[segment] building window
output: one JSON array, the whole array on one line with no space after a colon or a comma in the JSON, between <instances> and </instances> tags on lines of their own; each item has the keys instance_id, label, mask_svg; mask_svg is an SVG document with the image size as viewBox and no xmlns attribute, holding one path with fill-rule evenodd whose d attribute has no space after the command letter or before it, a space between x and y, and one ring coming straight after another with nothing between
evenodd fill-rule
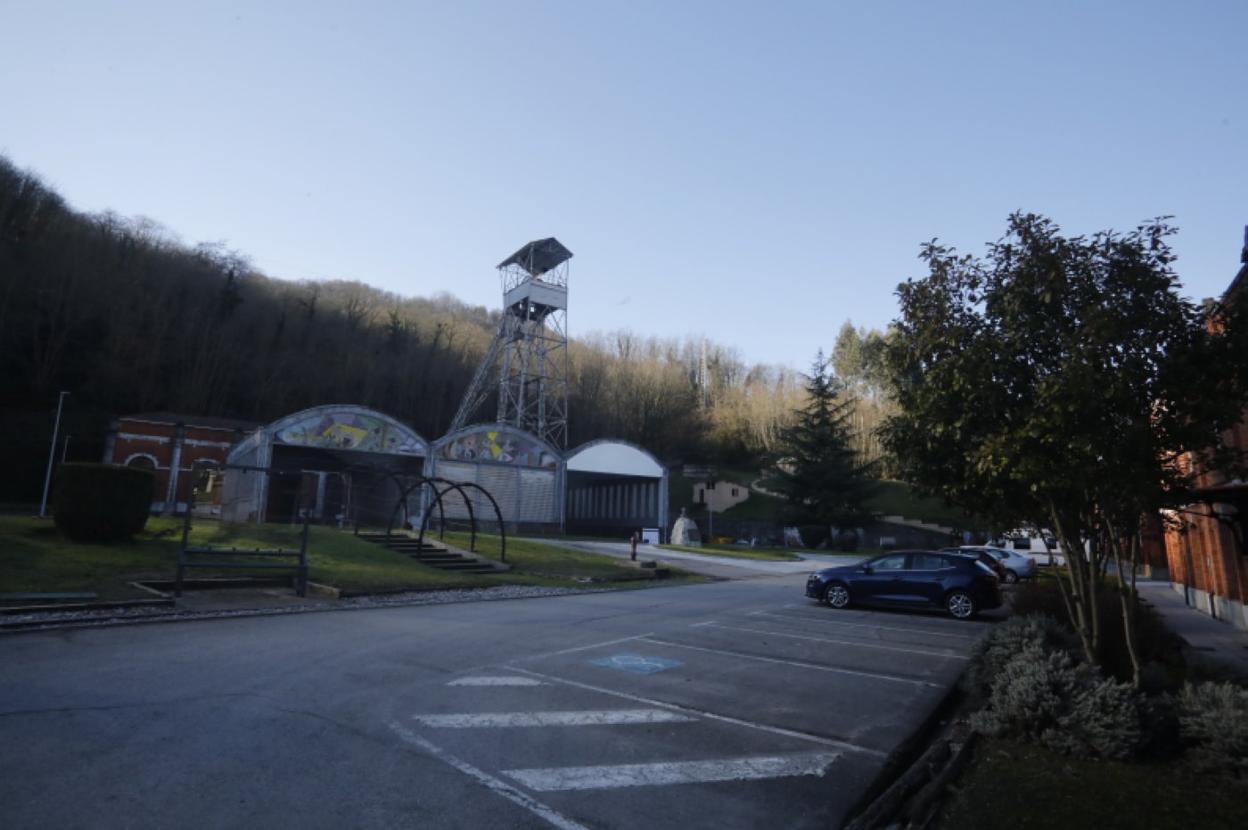
<instances>
[{"instance_id":1,"label":"building window","mask_svg":"<svg viewBox=\"0 0 1248 830\"><path fill-rule=\"evenodd\" d=\"M735 498L736 497L738 497L738 488L734 487L731 491L731 496Z\"/></svg>"},{"instance_id":2,"label":"building window","mask_svg":"<svg viewBox=\"0 0 1248 830\"><path fill-rule=\"evenodd\" d=\"M129 457L125 462L125 466L151 471L154 471L157 467L156 461L152 456L144 454L137 454Z\"/></svg>"}]
</instances>

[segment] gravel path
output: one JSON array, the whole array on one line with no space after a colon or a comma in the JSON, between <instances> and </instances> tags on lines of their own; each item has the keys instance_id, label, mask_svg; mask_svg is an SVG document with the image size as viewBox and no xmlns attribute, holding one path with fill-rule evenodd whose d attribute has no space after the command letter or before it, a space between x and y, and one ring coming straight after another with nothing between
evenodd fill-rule
<instances>
[{"instance_id":1,"label":"gravel path","mask_svg":"<svg viewBox=\"0 0 1248 830\"><path fill-rule=\"evenodd\" d=\"M326 611L340 611L373 608L532 598L606 592L608 588L559 588L524 586L500 586L490 588L423 591L373 595L303 604L235 609L191 611L166 607L144 607L37 613L8 616L0 620L0 631L25 631L58 628L96 627L140 623L293 614Z\"/></svg>"}]
</instances>

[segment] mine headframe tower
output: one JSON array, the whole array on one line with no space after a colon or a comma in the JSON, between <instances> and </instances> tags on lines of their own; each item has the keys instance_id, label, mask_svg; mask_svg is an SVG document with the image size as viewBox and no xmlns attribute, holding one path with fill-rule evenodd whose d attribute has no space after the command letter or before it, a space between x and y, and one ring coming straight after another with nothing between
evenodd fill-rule
<instances>
[{"instance_id":1,"label":"mine headframe tower","mask_svg":"<svg viewBox=\"0 0 1248 830\"><path fill-rule=\"evenodd\" d=\"M498 393L496 422L511 425L540 437L556 448L565 449L567 444L568 355L566 318L568 281L568 262L573 253L552 237L528 243L498 265L503 296L503 310L499 328L476 372L451 425L451 433L469 424L495 387Z\"/></svg>"}]
</instances>

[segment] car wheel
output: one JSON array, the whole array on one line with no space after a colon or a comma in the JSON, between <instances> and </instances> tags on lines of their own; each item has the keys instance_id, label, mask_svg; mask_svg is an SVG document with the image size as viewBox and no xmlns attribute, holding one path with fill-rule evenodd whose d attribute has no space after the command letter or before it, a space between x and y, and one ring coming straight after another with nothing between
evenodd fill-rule
<instances>
[{"instance_id":1,"label":"car wheel","mask_svg":"<svg viewBox=\"0 0 1248 830\"><path fill-rule=\"evenodd\" d=\"M1018 574L1013 570L1007 569L1004 575L1003 582L1006 584L1016 584L1019 580Z\"/></svg>"},{"instance_id":2,"label":"car wheel","mask_svg":"<svg viewBox=\"0 0 1248 830\"><path fill-rule=\"evenodd\" d=\"M823 600L826 604L834 608L839 609L847 607L850 603L850 598L847 586L842 583L834 582L829 585L825 590Z\"/></svg>"},{"instance_id":3,"label":"car wheel","mask_svg":"<svg viewBox=\"0 0 1248 830\"><path fill-rule=\"evenodd\" d=\"M972 597L963 590L955 590L947 596L945 604L947 610L954 618L965 620L974 617L978 610Z\"/></svg>"}]
</instances>

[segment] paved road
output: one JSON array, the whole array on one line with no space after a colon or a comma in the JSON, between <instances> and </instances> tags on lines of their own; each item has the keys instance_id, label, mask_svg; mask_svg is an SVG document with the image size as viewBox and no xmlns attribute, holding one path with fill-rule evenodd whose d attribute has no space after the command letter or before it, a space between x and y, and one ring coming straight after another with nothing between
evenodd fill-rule
<instances>
[{"instance_id":1,"label":"paved road","mask_svg":"<svg viewBox=\"0 0 1248 830\"><path fill-rule=\"evenodd\" d=\"M800 573L805 574L822 567L852 564L865 558L851 555L830 555L806 553L801 554L803 559L794 561L762 560L694 553L647 546L638 546L638 558L666 561L690 572L720 578L737 579ZM624 559L630 558L631 552L629 543L571 541L552 539L552 543L585 550Z\"/></svg>"},{"instance_id":2,"label":"paved road","mask_svg":"<svg viewBox=\"0 0 1248 830\"><path fill-rule=\"evenodd\" d=\"M555 598L6 635L0 637L0 746L0 827L380 827L559 828L835 827L866 790L887 756L934 708L965 665L965 656L986 625L926 616L825 609L802 599L800 575Z\"/></svg>"}]
</instances>

